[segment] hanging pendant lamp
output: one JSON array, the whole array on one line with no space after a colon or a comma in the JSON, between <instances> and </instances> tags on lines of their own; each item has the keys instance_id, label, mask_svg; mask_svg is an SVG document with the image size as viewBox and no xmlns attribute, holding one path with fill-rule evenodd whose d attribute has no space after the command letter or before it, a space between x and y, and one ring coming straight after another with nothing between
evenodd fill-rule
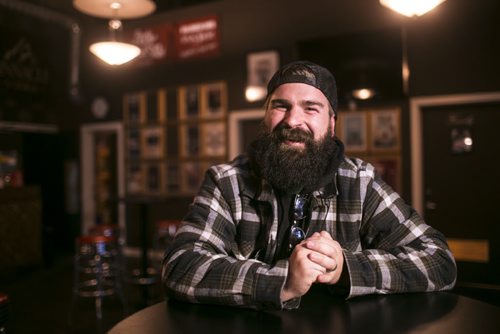
<instances>
[{"instance_id":1,"label":"hanging pendant lamp","mask_svg":"<svg viewBox=\"0 0 500 334\"><path fill-rule=\"evenodd\" d=\"M139 56L141 51L139 47L133 44L121 42L117 41L118 32L122 30L123 26L121 19L139 18L151 14L156 8L155 2L148 0L74 0L73 4L76 9L88 15L111 19L109 22L110 40L98 42L93 44L89 47L89 51L105 62L111 65L120 65L128 62Z\"/></svg>"},{"instance_id":2,"label":"hanging pendant lamp","mask_svg":"<svg viewBox=\"0 0 500 334\"><path fill-rule=\"evenodd\" d=\"M111 40L94 43L88 48L92 53L105 62L111 65L120 65L129 62L138 56L141 52L140 48L133 44L120 42L116 41L116 32L122 28L122 24L120 20L115 19L109 21L109 27L111 35Z\"/></svg>"},{"instance_id":3,"label":"hanging pendant lamp","mask_svg":"<svg viewBox=\"0 0 500 334\"><path fill-rule=\"evenodd\" d=\"M419 16L423 15L434 8L442 3L447 0L380 0L380 4L393 10L403 15L410 17L415 16Z\"/></svg>"}]
</instances>

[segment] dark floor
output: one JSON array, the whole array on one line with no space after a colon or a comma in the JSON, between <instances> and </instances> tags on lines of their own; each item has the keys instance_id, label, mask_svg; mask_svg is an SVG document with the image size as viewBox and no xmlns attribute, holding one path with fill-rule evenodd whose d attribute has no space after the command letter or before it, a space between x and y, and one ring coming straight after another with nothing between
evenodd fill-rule
<instances>
[{"instance_id":1,"label":"dark floor","mask_svg":"<svg viewBox=\"0 0 500 334\"><path fill-rule=\"evenodd\" d=\"M143 287L129 282L125 282L124 288L128 309L124 314L122 304L117 297L107 297L103 305L103 322L100 326L95 320L95 308L91 298L79 298L72 304L73 272L72 254L64 254L55 256L53 263L49 267L35 268L29 268L11 273L0 275L0 291L8 294L10 302L8 318L6 329L6 334L29 333L57 334L76 333L92 333L106 332L117 322L125 316L163 299L159 283L150 286L145 292ZM134 268L137 261L128 259L128 268ZM70 318L70 309L73 304L75 311ZM68 319L72 319L71 326Z\"/></svg>"},{"instance_id":2,"label":"dark floor","mask_svg":"<svg viewBox=\"0 0 500 334\"><path fill-rule=\"evenodd\" d=\"M52 334L73 333L97 333L100 331L96 328L95 315L93 305L86 299L79 299L80 303L76 304L77 310L73 327L68 325L68 319L71 302L73 281L73 266L71 254L56 256L52 265L46 268L30 269L10 275L0 275L0 291L8 293L10 301L9 317L7 324L7 334L28 333L48 333ZM129 307L128 314L135 312L147 306L163 300L160 285L156 284L146 290L148 296L144 295L143 287L130 283L125 284L124 290ZM454 292L500 306L500 290L484 290L468 287L457 287ZM103 333L124 317L122 306L118 299L110 298L104 305L104 314L105 320ZM137 260L128 260L127 268L136 268ZM144 297L149 297L146 303Z\"/></svg>"}]
</instances>

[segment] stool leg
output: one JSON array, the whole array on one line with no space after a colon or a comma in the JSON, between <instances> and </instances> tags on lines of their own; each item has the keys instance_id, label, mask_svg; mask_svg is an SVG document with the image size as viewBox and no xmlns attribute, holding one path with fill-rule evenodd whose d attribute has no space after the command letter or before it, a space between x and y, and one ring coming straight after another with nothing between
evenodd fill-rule
<instances>
[{"instance_id":1,"label":"stool leg","mask_svg":"<svg viewBox=\"0 0 500 334\"><path fill-rule=\"evenodd\" d=\"M103 295L102 291L104 291L103 281L104 277L103 266L102 259L100 255L96 255L96 285L97 291L95 299L96 316L98 320L98 321L102 321L103 316L102 311L102 301Z\"/></svg>"}]
</instances>

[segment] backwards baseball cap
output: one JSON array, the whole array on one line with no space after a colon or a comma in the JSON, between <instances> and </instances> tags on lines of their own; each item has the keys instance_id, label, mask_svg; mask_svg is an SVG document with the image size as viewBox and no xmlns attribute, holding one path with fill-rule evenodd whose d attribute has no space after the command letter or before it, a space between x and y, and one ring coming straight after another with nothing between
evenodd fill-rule
<instances>
[{"instance_id":1,"label":"backwards baseball cap","mask_svg":"<svg viewBox=\"0 0 500 334\"><path fill-rule=\"evenodd\" d=\"M267 87L267 99L271 95L278 86L288 83L301 83L309 85L319 89L325 96L333 109L335 118L337 115L337 110L338 104L336 80L329 70L321 66L311 62L305 61L295 61L281 67L273 76L270 80Z\"/></svg>"}]
</instances>

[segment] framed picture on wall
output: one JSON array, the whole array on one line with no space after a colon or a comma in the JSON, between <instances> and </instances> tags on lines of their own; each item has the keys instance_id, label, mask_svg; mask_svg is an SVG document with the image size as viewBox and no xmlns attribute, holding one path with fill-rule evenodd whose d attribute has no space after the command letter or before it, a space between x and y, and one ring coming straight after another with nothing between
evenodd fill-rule
<instances>
[{"instance_id":1,"label":"framed picture on wall","mask_svg":"<svg viewBox=\"0 0 500 334\"><path fill-rule=\"evenodd\" d=\"M138 161L140 157L140 155L141 149L140 151L141 145L140 132L138 127L130 127L126 136L127 136L127 156L130 161Z\"/></svg>"},{"instance_id":2,"label":"framed picture on wall","mask_svg":"<svg viewBox=\"0 0 500 334\"><path fill-rule=\"evenodd\" d=\"M160 89L145 93L145 105L144 111L141 115L141 124L154 124L163 123L166 118L166 93L165 89Z\"/></svg>"},{"instance_id":3,"label":"framed picture on wall","mask_svg":"<svg viewBox=\"0 0 500 334\"><path fill-rule=\"evenodd\" d=\"M226 123L221 121L222 122L207 122L203 123L201 127L201 131L202 155L211 157L216 156L226 156Z\"/></svg>"},{"instance_id":4,"label":"framed picture on wall","mask_svg":"<svg viewBox=\"0 0 500 334\"><path fill-rule=\"evenodd\" d=\"M345 150L348 152L363 152L367 151L368 147L367 140L367 116L366 112L361 111L359 112L348 112L342 113L339 117L339 122L337 130L339 138L342 140L345 146Z\"/></svg>"},{"instance_id":5,"label":"framed picture on wall","mask_svg":"<svg viewBox=\"0 0 500 334\"><path fill-rule=\"evenodd\" d=\"M198 191L201 184L203 175L205 170L205 164L199 161L190 161L181 163L181 192L188 194L193 194Z\"/></svg>"},{"instance_id":6,"label":"framed picture on wall","mask_svg":"<svg viewBox=\"0 0 500 334\"><path fill-rule=\"evenodd\" d=\"M195 85L190 86L186 86L179 88L178 95L179 120L186 120L200 117L200 91L199 86Z\"/></svg>"},{"instance_id":7,"label":"framed picture on wall","mask_svg":"<svg viewBox=\"0 0 500 334\"><path fill-rule=\"evenodd\" d=\"M401 182L401 169L400 158L396 156L382 156L366 159L371 163L372 163L376 170L383 180L397 192L401 194L402 189Z\"/></svg>"},{"instance_id":8,"label":"framed picture on wall","mask_svg":"<svg viewBox=\"0 0 500 334\"><path fill-rule=\"evenodd\" d=\"M264 109L250 109L246 110L234 110L229 113L229 144L228 142L229 150L229 159L233 159L239 154L245 152L253 140L257 139L261 130L261 124L265 114Z\"/></svg>"},{"instance_id":9,"label":"framed picture on wall","mask_svg":"<svg viewBox=\"0 0 500 334\"><path fill-rule=\"evenodd\" d=\"M141 150L143 158L163 158L165 150L164 147L165 137L164 132L164 128L160 126L156 126L152 127L146 127L142 129L141 134Z\"/></svg>"},{"instance_id":10,"label":"framed picture on wall","mask_svg":"<svg viewBox=\"0 0 500 334\"><path fill-rule=\"evenodd\" d=\"M143 109L143 94L139 93L132 93L124 96L124 121L128 124L138 124L141 120L141 114Z\"/></svg>"},{"instance_id":11,"label":"framed picture on wall","mask_svg":"<svg viewBox=\"0 0 500 334\"><path fill-rule=\"evenodd\" d=\"M128 194L138 194L142 192L143 190L144 183L142 171L141 166L138 164L131 164L128 166L126 179L127 179L126 185Z\"/></svg>"},{"instance_id":12,"label":"framed picture on wall","mask_svg":"<svg viewBox=\"0 0 500 334\"><path fill-rule=\"evenodd\" d=\"M201 117L206 118L221 118L225 116L227 107L226 104L226 87L224 82L218 82L216 83L206 84L201 87Z\"/></svg>"},{"instance_id":13,"label":"framed picture on wall","mask_svg":"<svg viewBox=\"0 0 500 334\"><path fill-rule=\"evenodd\" d=\"M159 194L163 192L164 178L164 164L160 163L149 163L144 165L143 173L144 179L144 190L149 194Z\"/></svg>"},{"instance_id":14,"label":"framed picture on wall","mask_svg":"<svg viewBox=\"0 0 500 334\"><path fill-rule=\"evenodd\" d=\"M166 188L167 194L178 193L181 189L181 178L179 164L178 162L170 162L166 164Z\"/></svg>"},{"instance_id":15,"label":"framed picture on wall","mask_svg":"<svg viewBox=\"0 0 500 334\"><path fill-rule=\"evenodd\" d=\"M200 152L200 144L199 146L200 138L200 128L198 123L192 123L188 124L184 124L180 126L180 139L179 143L180 147L180 153L181 157L195 157L199 156Z\"/></svg>"},{"instance_id":16,"label":"framed picture on wall","mask_svg":"<svg viewBox=\"0 0 500 334\"><path fill-rule=\"evenodd\" d=\"M279 66L279 53L274 50L269 50L271 51L254 52L247 55L247 86L252 87L257 87L262 88L265 92L268 82L274 73L278 70Z\"/></svg>"},{"instance_id":17,"label":"framed picture on wall","mask_svg":"<svg viewBox=\"0 0 500 334\"><path fill-rule=\"evenodd\" d=\"M374 152L392 152L399 151L400 147L400 112L398 108L393 108L395 109L372 111L370 113L370 149Z\"/></svg>"}]
</instances>

